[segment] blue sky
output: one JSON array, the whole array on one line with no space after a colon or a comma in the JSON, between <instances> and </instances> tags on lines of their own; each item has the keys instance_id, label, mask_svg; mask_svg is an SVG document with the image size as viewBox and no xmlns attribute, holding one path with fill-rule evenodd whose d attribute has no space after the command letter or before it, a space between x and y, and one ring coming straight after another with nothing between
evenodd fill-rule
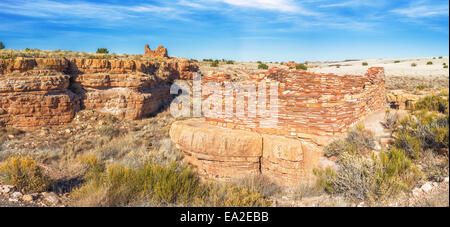
<instances>
[{"instance_id":1,"label":"blue sky","mask_svg":"<svg viewBox=\"0 0 450 227\"><path fill-rule=\"evenodd\" d=\"M323 0L167 0L142 1L116 0L103 1L93 0L37 0L33 1L13 0L0 0L0 40L10 49L36 48L47 50L59 49L77 51L95 52L98 47L107 47L111 52L135 54L142 53L147 42L153 50L159 45L167 46L170 56L186 57L198 59L209 58L232 59L240 61L302 61L380 58L396 58L442 56L449 56L449 0L395 0L339 0L335 1Z\"/></svg>"}]
</instances>

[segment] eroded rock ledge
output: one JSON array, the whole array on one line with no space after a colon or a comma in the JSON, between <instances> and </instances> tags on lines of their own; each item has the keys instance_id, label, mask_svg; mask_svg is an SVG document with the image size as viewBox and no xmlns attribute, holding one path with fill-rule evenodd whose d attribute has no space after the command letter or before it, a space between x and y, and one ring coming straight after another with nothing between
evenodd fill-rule
<instances>
[{"instance_id":1,"label":"eroded rock ledge","mask_svg":"<svg viewBox=\"0 0 450 227\"><path fill-rule=\"evenodd\" d=\"M57 125L71 122L76 112L81 109L93 109L97 111L131 119L139 119L157 111L162 104L170 100L170 84L177 79L191 79L193 73L198 71L198 65L183 58L170 58L165 55L158 58L146 58L142 60L125 60L62 58L32 58L0 59L0 126L11 126L23 129L46 125Z\"/></svg>"},{"instance_id":2,"label":"eroded rock ledge","mask_svg":"<svg viewBox=\"0 0 450 227\"><path fill-rule=\"evenodd\" d=\"M310 142L297 139L274 135L264 134L249 131L234 129L229 129L210 125L202 119L191 119L189 120L175 122L172 126L170 132L170 137L185 154L185 161L190 163L197 167L199 174L208 178L227 180L228 179L243 177L252 174L260 173L268 177L280 185L291 186L296 186L300 182L308 181L313 179L312 170L318 163L321 156L321 149L316 145Z\"/></svg>"}]
</instances>

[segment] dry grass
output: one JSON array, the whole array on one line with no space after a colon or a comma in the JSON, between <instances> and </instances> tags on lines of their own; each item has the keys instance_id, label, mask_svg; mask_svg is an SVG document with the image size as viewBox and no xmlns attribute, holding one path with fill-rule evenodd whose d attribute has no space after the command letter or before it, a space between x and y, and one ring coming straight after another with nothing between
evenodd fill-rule
<instances>
[{"instance_id":1,"label":"dry grass","mask_svg":"<svg viewBox=\"0 0 450 227\"><path fill-rule=\"evenodd\" d=\"M44 174L42 169L38 165L35 160L28 156L23 157L19 156L8 158L8 160L0 167L0 172L2 176L3 181L8 184L16 186L18 190L23 190L27 192L39 192L47 190L51 185L51 181L49 177Z\"/></svg>"}]
</instances>

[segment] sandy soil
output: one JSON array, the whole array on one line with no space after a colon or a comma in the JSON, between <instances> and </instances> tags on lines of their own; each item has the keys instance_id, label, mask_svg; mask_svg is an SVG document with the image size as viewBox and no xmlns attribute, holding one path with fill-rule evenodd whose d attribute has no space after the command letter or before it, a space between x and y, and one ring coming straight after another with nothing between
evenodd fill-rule
<instances>
[{"instance_id":1,"label":"sandy soil","mask_svg":"<svg viewBox=\"0 0 450 227\"><path fill-rule=\"evenodd\" d=\"M424 77L434 76L439 77L444 76L449 77L449 69L443 67L443 64L449 65L449 57L444 57L441 59L425 58L403 59L374 59L353 61L335 62L311 63L307 65L312 67L308 71L320 73L333 73L342 75L347 74L364 74L369 67L384 67L385 69L386 76L405 76ZM428 66L427 64L430 60L433 64ZM367 66L362 65L363 62L368 62ZM415 68L411 65L415 63ZM399 63L395 63L396 61L400 61Z\"/></svg>"}]
</instances>

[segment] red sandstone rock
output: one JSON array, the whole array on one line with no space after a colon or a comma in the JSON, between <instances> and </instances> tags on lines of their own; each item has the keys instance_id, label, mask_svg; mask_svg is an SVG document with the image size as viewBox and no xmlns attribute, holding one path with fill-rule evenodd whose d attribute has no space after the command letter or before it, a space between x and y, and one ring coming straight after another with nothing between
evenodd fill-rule
<instances>
[{"instance_id":1,"label":"red sandstone rock","mask_svg":"<svg viewBox=\"0 0 450 227\"><path fill-rule=\"evenodd\" d=\"M185 160L197 167L198 172L203 176L215 179L227 179L243 177L256 173L261 173L280 185L291 186L295 186L302 182L312 180L313 178L312 170L317 166L321 153L317 145L296 139L289 138L240 130L233 130L210 125L199 119L193 119L184 121L175 122L170 129L170 137L185 154Z\"/></svg>"},{"instance_id":2,"label":"red sandstone rock","mask_svg":"<svg viewBox=\"0 0 450 227\"><path fill-rule=\"evenodd\" d=\"M167 49L162 46L158 46L156 50L154 51L153 51L150 49L148 44L146 44L145 48L145 52L144 56L147 57L153 58L158 57L168 58L168 54Z\"/></svg>"},{"instance_id":3,"label":"red sandstone rock","mask_svg":"<svg viewBox=\"0 0 450 227\"><path fill-rule=\"evenodd\" d=\"M160 106L170 98L170 83L177 79L191 79L194 73L198 71L198 64L184 59L173 58L153 59L140 61L130 60L42 58L33 59L17 58L5 60L0 59L0 126L11 126L23 128L27 128L45 125L56 125L70 122L75 114L80 108L93 109L98 111L132 119L139 119L147 116L158 110ZM167 51L163 48L158 48L156 52L160 56L167 56ZM69 89L69 85L76 91L76 95Z\"/></svg>"}]
</instances>

